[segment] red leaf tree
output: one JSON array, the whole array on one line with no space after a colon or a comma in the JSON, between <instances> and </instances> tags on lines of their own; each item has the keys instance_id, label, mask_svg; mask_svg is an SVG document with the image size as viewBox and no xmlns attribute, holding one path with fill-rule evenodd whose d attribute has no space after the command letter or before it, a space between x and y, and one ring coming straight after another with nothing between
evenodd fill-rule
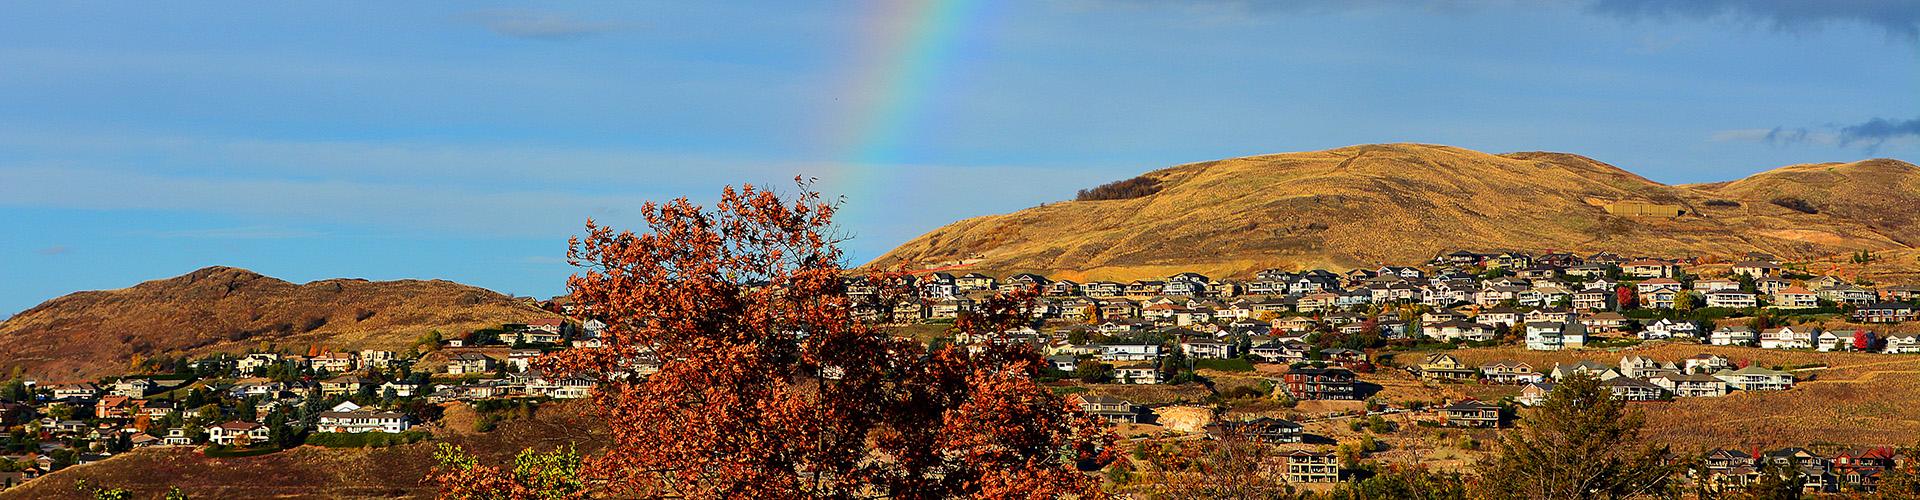
<instances>
[{"instance_id":1,"label":"red leaf tree","mask_svg":"<svg viewBox=\"0 0 1920 500\"><path fill-rule=\"evenodd\" d=\"M934 349L886 333L858 319L860 306L847 293L841 253L829 231L836 206L802 183L798 195L787 197L753 187L727 188L711 211L683 199L642 206L647 230L637 235L588 222L586 235L572 240L568 260L588 270L569 279L572 298L587 316L607 323L601 347L561 351L538 360L534 366L552 376L588 376L598 383L591 399L612 430L608 450L586 458L580 472L598 496L837 498L1051 497L1066 494L1099 496L1098 481L1074 467L1110 459L1111 431L1035 381L1044 360L1033 349L991 343L992 335L1028 321L1035 291L994 297L955 324L956 331L988 342ZM886 290L900 290L904 275L877 272L866 279ZM459 474L438 474L443 485L460 481Z\"/></svg>"}]
</instances>

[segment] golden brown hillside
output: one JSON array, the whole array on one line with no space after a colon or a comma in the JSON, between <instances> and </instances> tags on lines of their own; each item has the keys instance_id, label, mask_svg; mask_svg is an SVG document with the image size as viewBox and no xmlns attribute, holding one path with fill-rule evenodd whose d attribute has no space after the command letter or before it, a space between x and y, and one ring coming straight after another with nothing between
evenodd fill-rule
<instances>
[{"instance_id":1,"label":"golden brown hillside","mask_svg":"<svg viewBox=\"0 0 1920 500\"><path fill-rule=\"evenodd\" d=\"M1826 181L1842 187L1795 194L1824 211L1808 215L1770 202L1779 188L1759 186L1796 183L1786 168L1725 185L1667 186L1593 159L1571 154L1534 152L1494 155L1455 147L1413 144L1386 144L1230 159L1177 166L1144 174L1160 183L1158 193L1130 199L1059 202L1013 213L967 219L927 233L875 260L872 265L950 266L992 273L1031 271L1078 279L1135 279L1191 270L1218 276L1245 276L1264 268L1346 267L1414 263L1457 249L1597 252L1673 256L1736 256L1757 250L1794 258L1841 254L1861 249L1904 249L1917 239L1911 217L1870 217L1886 206L1920 203L1920 192L1908 186L1920 181L1920 168L1893 160L1872 160L1821 172ZM1606 206L1617 201L1677 205L1686 213L1678 217L1627 217L1608 214Z\"/></svg>"},{"instance_id":2,"label":"golden brown hillside","mask_svg":"<svg viewBox=\"0 0 1920 500\"><path fill-rule=\"evenodd\" d=\"M61 380L115 374L125 371L132 356L243 350L266 341L300 349L315 343L332 349L403 348L434 328L449 334L556 315L490 290L451 282L411 280L376 282L359 279L332 279L298 285L238 268L210 267L172 278L146 282L126 289L79 292L60 297L13 316L0 325L0 367L22 366L43 379Z\"/></svg>"}]
</instances>

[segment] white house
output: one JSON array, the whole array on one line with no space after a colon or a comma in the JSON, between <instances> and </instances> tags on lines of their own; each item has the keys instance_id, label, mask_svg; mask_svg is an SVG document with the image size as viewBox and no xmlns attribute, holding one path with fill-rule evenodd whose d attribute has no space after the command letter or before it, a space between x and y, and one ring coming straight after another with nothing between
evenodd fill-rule
<instances>
[{"instance_id":1,"label":"white house","mask_svg":"<svg viewBox=\"0 0 1920 500\"><path fill-rule=\"evenodd\" d=\"M207 428L209 441L217 445L234 446L245 446L255 443L266 442L269 438L269 429L261 424L250 422L228 422Z\"/></svg>"},{"instance_id":2,"label":"white house","mask_svg":"<svg viewBox=\"0 0 1920 500\"><path fill-rule=\"evenodd\" d=\"M1103 346L1101 357L1103 361L1149 361L1158 360L1161 354L1161 346L1157 344L1109 344Z\"/></svg>"},{"instance_id":3,"label":"white house","mask_svg":"<svg viewBox=\"0 0 1920 500\"><path fill-rule=\"evenodd\" d=\"M1586 339L1586 331L1584 325L1575 322L1563 323L1539 322L1530 322L1525 325L1527 347L1531 350L1559 350L1567 348L1578 348L1583 347Z\"/></svg>"},{"instance_id":4,"label":"white house","mask_svg":"<svg viewBox=\"0 0 1920 500\"><path fill-rule=\"evenodd\" d=\"M1749 346L1754 344L1757 338L1756 334L1750 327L1742 326L1723 326L1713 331L1710 335L1710 344L1714 345L1735 346Z\"/></svg>"},{"instance_id":5,"label":"white house","mask_svg":"<svg viewBox=\"0 0 1920 500\"><path fill-rule=\"evenodd\" d=\"M410 426L405 415L399 412L377 411L362 408L350 402L345 402L326 412L321 412L318 416L317 430L321 432L340 433L354 433L373 432L396 433L405 432Z\"/></svg>"},{"instance_id":6,"label":"white house","mask_svg":"<svg viewBox=\"0 0 1920 500\"><path fill-rule=\"evenodd\" d=\"M1682 321L1674 321L1670 319L1663 318L1647 325L1639 334L1639 338L1647 340L1657 340L1674 338L1697 339L1697 327L1694 323Z\"/></svg>"}]
</instances>

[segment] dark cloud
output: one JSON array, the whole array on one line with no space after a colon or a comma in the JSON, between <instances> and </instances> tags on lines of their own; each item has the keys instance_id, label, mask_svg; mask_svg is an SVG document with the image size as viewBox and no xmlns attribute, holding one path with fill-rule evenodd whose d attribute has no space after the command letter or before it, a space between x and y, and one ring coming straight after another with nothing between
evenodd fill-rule
<instances>
[{"instance_id":1,"label":"dark cloud","mask_svg":"<svg viewBox=\"0 0 1920 500\"><path fill-rule=\"evenodd\" d=\"M1879 27L1894 35L1909 39L1920 39L1920 1L1908 0L1592 0L1588 7L1592 12L1624 18L1673 18L1704 19L1727 18L1761 22L1783 30L1799 30L1816 29L1828 24L1857 22Z\"/></svg>"},{"instance_id":2,"label":"dark cloud","mask_svg":"<svg viewBox=\"0 0 1920 500\"><path fill-rule=\"evenodd\" d=\"M55 256L69 253L72 250L68 247L60 245L56 245L37 250L37 253L42 255Z\"/></svg>"},{"instance_id":3,"label":"dark cloud","mask_svg":"<svg viewBox=\"0 0 1920 500\"><path fill-rule=\"evenodd\" d=\"M1920 137L1920 118L1904 120L1891 120L1883 118L1875 118L1863 123L1841 127L1839 131L1839 144L1844 145L1863 144L1872 151L1890 140L1910 137Z\"/></svg>"},{"instance_id":4,"label":"dark cloud","mask_svg":"<svg viewBox=\"0 0 1920 500\"><path fill-rule=\"evenodd\" d=\"M492 9L468 13L463 19L481 25L497 35L515 38L542 40L556 40L573 39L628 29L632 26L623 23L581 19L562 13L517 9Z\"/></svg>"}]
</instances>

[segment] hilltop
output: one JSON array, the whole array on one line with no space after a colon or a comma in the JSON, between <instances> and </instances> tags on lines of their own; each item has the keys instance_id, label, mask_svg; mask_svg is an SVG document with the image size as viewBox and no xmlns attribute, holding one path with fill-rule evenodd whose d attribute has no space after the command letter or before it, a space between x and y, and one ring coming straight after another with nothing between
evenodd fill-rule
<instances>
[{"instance_id":1,"label":"hilltop","mask_svg":"<svg viewBox=\"0 0 1920 500\"><path fill-rule=\"evenodd\" d=\"M1127 183L1131 190L1115 199L1058 202L1012 213L966 219L927 233L874 260L870 267L909 262L922 267L947 266L990 273L1039 272L1062 278L1127 280L1190 271L1225 277L1245 276L1264 268L1338 268L1415 263L1457 249L1598 252L1644 255L1736 257L1755 250L1791 258L1810 258L1867 250L1907 250L1920 239L1920 167L1896 160L1789 166L1728 183L1669 186L1581 155L1541 152L1490 154L1456 147L1418 144L1380 144L1192 163L1149 172ZM1610 214L1607 206L1623 202L1675 206L1682 214L1676 217L1630 217Z\"/></svg>"},{"instance_id":2,"label":"hilltop","mask_svg":"<svg viewBox=\"0 0 1920 500\"><path fill-rule=\"evenodd\" d=\"M336 349L403 349L423 334L436 329L449 334L556 315L491 290L440 280L369 281L362 279L333 279L297 284L232 267L209 267L176 277L146 282L125 289L79 292L53 299L0 323L0 368L24 367L30 374L53 380L89 378L122 372L134 356L244 350L267 342L302 349L313 343Z\"/></svg>"}]
</instances>

